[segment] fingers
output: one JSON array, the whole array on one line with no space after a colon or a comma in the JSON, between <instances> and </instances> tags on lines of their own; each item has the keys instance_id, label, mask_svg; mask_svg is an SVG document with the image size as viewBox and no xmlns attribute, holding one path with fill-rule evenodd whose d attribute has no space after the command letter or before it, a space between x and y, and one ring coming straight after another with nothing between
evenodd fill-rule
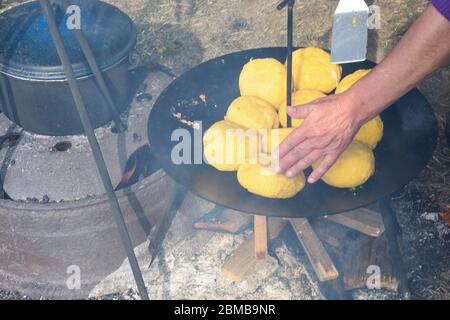
<instances>
[{"instance_id":1,"label":"fingers","mask_svg":"<svg viewBox=\"0 0 450 320\"><path fill-rule=\"evenodd\" d=\"M295 147L305 141L307 138L306 132L303 126L299 126L301 127L296 128L288 137L284 139L282 143L276 148L272 154L272 159L274 162L278 162L288 153Z\"/></svg>"},{"instance_id":2,"label":"fingers","mask_svg":"<svg viewBox=\"0 0 450 320\"><path fill-rule=\"evenodd\" d=\"M296 163L286 171L286 175L291 178L296 176L306 169L310 166L322 156L322 152L319 150L313 150L313 151L303 158Z\"/></svg>"},{"instance_id":3,"label":"fingers","mask_svg":"<svg viewBox=\"0 0 450 320\"><path fill-rule=\"evenodd\" d=\"M281 143L279 147L275 149L273 153L272 152L274 162L282 158L292 149L303 142L307 139L308 126L303 125L297 128ZM294 107L287 106L286 109L288 114L293 118L306 119L315 108L317 108L317 101L322 100L318 98L315 102L307 104Z\"/></svg>"},{"instance_id":4,"label":"fingers","mask_svg":"<svg viewBox=\"0 0 450 320\"><path fill-rule=\"evenodd\" d=\"M320 165L312 172L308 178L308 183L312 184L316 182L320 179L321 179L323 175L327 172L336 161L339 155L340 154L334 153L332 154L327 154L324 158Z\"/></svg>"},{"instance_id":5,"label":"fingers","mask_svg":"<svg viewBox=\"0 0 450 320\"><path fill-rule=\"evenodd\" d=\"M314 150L322 150L321 154L323 155L329 146L332 140L328 137L324 136L320 137L311 137L307 134L312 132L306 128L308 126L302 126L285 139L279 147L277 157L273 159L273 163L278 164L273 168L279 173L284 172L298 162L302 160ZM317 158L313 160L314 162Z\"/></svg>"},{"instance_id":6,"label":"fingers","mask_svg":"<svg viewBox=\"0 0 450 320\"><path fill-rule=\"evenodd\" d=\"M296 107L288 106L286 108L288 115L292 117L292 118L301 119L305 119L310 113L313 110L314 106L313 104L304 104L306 105L294 106Z\"/></svg>"},{"instance_id":7,"label":"fingers","mask_svg":"<svg viewBox=\"0 0 450 320\"><path fill-rule=\"evenodd\" d=\"M296 146L287 153L286 155L281 158L279 158L278 169L278 173L284 172L293 166L300 161L304 160L308 160L304 158L306 158L314 149L313 146L309 143L304 142Z\"/></svg>"}]
</instances>

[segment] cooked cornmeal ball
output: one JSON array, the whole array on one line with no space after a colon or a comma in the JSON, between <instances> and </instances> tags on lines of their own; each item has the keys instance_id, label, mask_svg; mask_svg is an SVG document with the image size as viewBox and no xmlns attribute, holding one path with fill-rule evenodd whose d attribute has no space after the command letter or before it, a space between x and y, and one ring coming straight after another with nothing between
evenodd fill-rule
<instances>
[{"instance_id":1,"label":"cooked cornmeal ball","mask_svg":"<svg viewBox=\"0 0 450 320\"><path fill-rule=\"evenodd\" d=\"M281 143L283 141L293 132L295 128L279 128L275 129L269 130L264 131L262 135L261 146L262 151L267 154L272 154L276 147L278 147Z\"/></svg>"},{"instance_id":2,"label":"cooked cornmeal ball","mask_svg":"<svg viewBox=\"0 0 450 320\"><path fill-rule=\"evenodd\" d=\"M326 95L321 92L317 90L300 90L292 94L292 105L297 106L309 103L313 101L326 96ZM282 126L286 128L287 124L286 100L286 98L280 106L278 110L278 114L279 120ZM303 119L298 119L292 118L291 125L292 123L292 127L298 127L303 121Z\"/></svg>"},{"instance_id":3,"label":"cooked cornmeal ball","mask_svg":"<svg viewBox=\"0 0 450 320\"><path fill-rule=\"evenodd\" d=\"M355 137L355 140L359 141L374 149L381 140L383 136L384 127L383 122L380 116L376 116L376 117L364 124L359 131ZM353 85L371 71L370 69L365 70L363 69L355 72L345 77L339 84L336 90L336 94L342 93L348 90Z\"/></svg>"},{"instance_id":4,"label":"cooked cornmeal ball","mask_svg":"<svg viewBox=\"0 0 450 320\"><path fill-rule=\"evenodd\" d=\"M319 48L310 47L308 48L299 49L293 52L292 69L293 74L292 74L294 86L296 90L317 90L327 94L336 88L341 78L342 71L340 65L330 63L330 54Z\"/></svg>"},{"instance_id":5,"label":"cooked cornmeal ball","mask_svg":"<svg viewBox=\"0 0 450 320\"><path fill-rule=\"evenodd\" d=\"M346 91L358 81L366 75L372 70L370 69L362 69L348 75L341 80L336 89L335 93L338 94Z\"/></svg>"},{"instance_id":6,"label":"cooked cornmeal ball","mask_svg":"<svg viewBox=\"0 0 450 320\"><path fill-rule=\"evenodd\" d=\"M254 129L267 129L276 128L279 126L278 115L275 108L271 104L260 98L252 96L240 96L233 101L229 107L225 116L225 120L235 123L245 128Z\"/></svg>"},{"instance_id":7,"label":"cooked cornmeal ball","mask_svg":"<svg viewBox=\"0 0 450 320\"><path fill-rule=\"evenodd\" d=\"M243 96L255 96L261 98L270 103L273 107L278 108L286 94L286 82L287 74L285 66L277 60L272 58L265 58L261 59L254 59L245 64L240 74L239 81L240 94Z\"/></svg>"},{"instance_id":8,"label":"cooked cornmeal ball","mask_svg":"<svg viewBox=\"0 0 450 320\"><path fill-rule=\"evenodd\" d=\"M346 150L341 155L336 162L326 173L322 178L324 182L331 186L339 188L354 188L363 184L374 174L375 168L375 158L371 149L361 142L353 141ZM313 164L313 168L315 169L321 164L321 159Z\"/></svg>"},{"instance_id":9,"label":"cooked cornmeal ball","mask_svg":"<svg viewBox=\"0 0 450 320\"><path fill-rule=\"evenodd\" d=\"M284 199L293 197L305 187L305 177L303 173L293 178L289 178L283 174L278 174L274 172L269 164L265 165L260 163L255 164L245 164L240 166L237 173L237 177L239 184L250 192L264 197L271 198ZM268 158L268 155L260 155L260 158Z\"/></svg>"},{"instance_id":10,"label":"cooked cornmeal ball","mask_svg":"<svg viewBox=\"0 0 450 320\"><path fill-rule=\"evenodd\" d=\"M208 129L203 138L204 155L210 165L221 171L236 171L241 164L248 163L256 163L259 145L259 139L257 130L246 129L228 121L222 120L214 124Z\"/></svg>"},{"instance_id":11,"label":"cooked cornmeal ball","mask_svg":"<svg viewBox=\"0 0 450 320\"><path fill-rule=\"evenodd\" d=\"M369 121L361 127L354 139L365 144L372 149L375 149L377 145L381 140L383 136L384 129L384 125L382 120L380 116L376 116L375 118Z\"/></svg>"}]
</instances>

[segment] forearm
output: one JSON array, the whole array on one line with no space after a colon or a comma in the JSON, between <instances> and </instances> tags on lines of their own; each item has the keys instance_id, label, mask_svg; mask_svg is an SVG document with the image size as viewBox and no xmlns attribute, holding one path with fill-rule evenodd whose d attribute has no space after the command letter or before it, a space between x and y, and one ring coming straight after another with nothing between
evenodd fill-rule
<instances>
[{"instance_id":1,"label":"forearm","mask_svg":"<svg viewBox=\"0 0 450 320\"><path fill-rule=\"evenodd\" d=\"M437 11L431 4L412 26L392 52L370 73L351 88L347 93L351 99L357 101L357 108L356 112L363 123L381 112L406 93L413 88L434 71L448 63L450 59L450 22Z\"/></svg>"}]
</instances>

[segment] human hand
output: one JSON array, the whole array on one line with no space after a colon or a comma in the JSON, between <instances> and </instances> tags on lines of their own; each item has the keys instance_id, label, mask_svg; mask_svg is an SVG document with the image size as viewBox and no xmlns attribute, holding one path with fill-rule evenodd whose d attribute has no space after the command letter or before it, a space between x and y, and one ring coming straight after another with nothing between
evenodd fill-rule
<instances>
[{"instance_id":1,"label":"human hand","mask_svg":"<svg viewBox=\"0 0 450 320\"><path fill-rule=\"evenodd\" d=\"M304 122L289 135L272 154L272 158L274 165L274 170L279 173L285 173L289 178L297 175L318 160L323 157L321 164L312 173L308 178L308 183L314 183L322 177L334 163L351 142L366 119L361 108L356 99L346 92L342 94L329 96L319 99L309 104L296 107L288 107L287 111L290 117L304 119Z\"/></svg>"}]
</instances>

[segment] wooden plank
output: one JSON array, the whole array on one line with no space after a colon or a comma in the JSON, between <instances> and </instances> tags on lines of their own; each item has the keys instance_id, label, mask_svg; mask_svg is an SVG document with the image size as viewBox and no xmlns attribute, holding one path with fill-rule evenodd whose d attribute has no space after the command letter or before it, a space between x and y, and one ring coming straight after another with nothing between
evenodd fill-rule
<instances>
[{"instance_id":1,"label":"wooden plank","mask_svg":"<svg viewBox=\"0 0 450 320\"><path fill-rule=\"evenodd\" d=\"M253 234L247 238L239 247L227 260L221 268L222 273L228 278L232 280L238 281L242 279L245 274L250 268L256 260L254 249L254 239ZM288 222L287 220L276 218L269 218L269 239L272 240L278 237Z\"/></svg>"},{"instance_id":2,"label":"wooden plank","mask_svg":"<svg viewBox=\"0 0 450 320\"><path fill-rule=\"evenodd\" d=\"M228 278L235 281L241 280L244 275L250 268L257 259L254 252L254 248L255 244L253 234L238 247L238 249L228 259L225 263L221 268L222 273Z\"/></svg>"},{"instance_id":3,"label":"wooden plank","mask_svg":"<svg viewBox=\"0 0 450 320\"><path fill-rule=\"evenodd\" d=\"M327 219L318 219L312 223L313 228L317 235L320 240L335 248L340 248L345 237L349 229L339 224L332 222Z\"/></svg>"},{"instance_id":4,"label":"wooden plank","mask_svg":"<svg viewBox=\"0 0 450 320\"><path fill-rule=\"evenodd\" d=\"M380 273L379 282L379 288L397 292L399 285L399 279L396 277L393 265L388 252L387 241L384 235L377 238L360 234L355 238L347 239L344 249L342 251L342 260L344 264L343 268L344 272L343 278L344 286L346 290L360 289L367 288L367 279L372 276L375 269L379 268Z\"/></svg>"},{"instance_id":5,"label":"wooden plank","mask_svg":"<svg viewBox=\"0 0 450 320\"><path fill-rule=\"evenodd\" d=\"M267 236L268 232L267 225L267 217L263 216L255 215L254 218L254 247L255 257L258 259L263 259L267 256L268 250L268 238Z\"/></svg>"},{"instance_id":6,"label":"wooden plank","mask_svg":"<svg viewBox=\"0 0 450 320\"><path fill-rule=\"evenodd\" d=\"M397 289L402 295L409 296L411 295L408 282L405 266L402 258L402 254L400 249L401 239L399 236L401 232L401 227L396 217L396 213L392 209L389 198L384 198L379 203L380 207L380 211L382 214L384 224L386 229L383 236L386 238L386 244L390 262L392 263L392 267L395 275L398 279L399 283Z\"/></svg>"},{"instance_id":7,"label":"wooden plank","mask_svg":"<svg viewBox=\"0 0 450 320\"><path fill-rule=\"evenodd\" d=\"M333 262L306 218L296 218L294 219L290 219L290 222L295 231L297 236L305 251L318 277L321 282L333 280L338 278L339 274Z\"/></svg>"},{"instance_id":8,"label":"wooden plank","mask_svg":"<svg viewBox=\"0 0 450 320\"><path fill-rule=\"evenodd\" d=\"M361 208L359 209L350 211L338 214L327 216L327 219L350 228L358 231L364 234L375 237L379 237L385 230L385 229L381 213L365 208Z\"/></svg>"},{"instance_id":9,"label":"wooden plank","mask_svg":"<svg viewBox=\"0 0 450 320\"><path fill-rule=\"evenodd\" d=\"M268 228L269 232L269 240L272 240L278 237L281 233L285 227L288 223L288 220L280 218L269 218L269 224Z\"/></svg>"},{"instance_id":10,"label":"wooden plank","mask_svg":"<svg viewBox=\"0 0 450 320\"><path fill-rule=\"evenodd\" d=\"M214 209L207 214L199 218L194 224L194 228L198 230L204 230L216 232L232 233L235 234L239 233L246 229L250 225L250 221L251 216L247 214L237 211L216 206Z\"/></svg>"}]
</instances>

